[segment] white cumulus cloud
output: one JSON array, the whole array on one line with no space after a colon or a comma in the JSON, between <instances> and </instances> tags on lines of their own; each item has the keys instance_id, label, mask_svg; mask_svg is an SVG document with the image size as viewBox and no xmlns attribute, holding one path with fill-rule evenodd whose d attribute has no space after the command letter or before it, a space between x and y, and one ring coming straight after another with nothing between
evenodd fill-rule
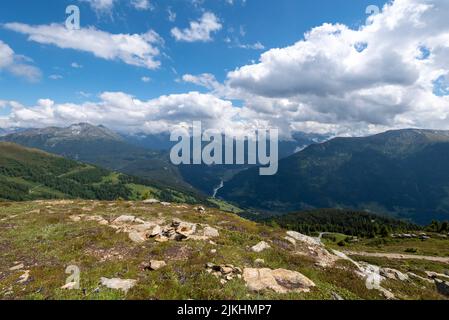
<instances>
[{"instance_id":1,"label":"white cumulus cloud","mask_svg":"<svg viewBox=\"0 0 449 320\"><path fill-rule=\"evenodd\" d=\"M216 15L210 12L205 12L199 20L190 22L189 28L182 29L182 30L176 27L171 30L172 36L178 41L191 42L195 42L199 41L204 42L211 41L212 37L211 34L218 31L222 29L222 25Z\"/></svg>"},{"instance_id":2,"label":"white cumulus cloud","mask_svg":"<svg viewBox=\"0 0 449 320\"><path fill-rule=\"evenodd\" d=\"M162 39L155 31L151 30L143 34L113 34L99 30L94 27L83 28L79 30L68 30L65 26L60 24L40 25L29 25L21 23L8 23L3 26L10 30L18 32L27 35L29 40L43 44L49 44L65 49L72 49L92 53L97 57L109 60L120 60L127 64L150 69L157 69L161 63L157 60L160 53L158 45L162 43Z\"/></svg>"}]
</instances>

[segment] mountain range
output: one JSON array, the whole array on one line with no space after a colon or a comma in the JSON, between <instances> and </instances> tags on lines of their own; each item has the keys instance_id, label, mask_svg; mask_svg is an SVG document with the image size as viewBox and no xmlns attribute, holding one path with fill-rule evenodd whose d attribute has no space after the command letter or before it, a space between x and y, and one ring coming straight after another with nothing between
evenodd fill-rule
<instances>
[{"instance_id":1,"label":"mountain range","mask_svg":"<svg viewBox=\"0 0 449 320\"><path fill-rule=\"evenodd\" d=\"M168 134L154 134L150 135L142 133L134 134L120 134L103 126L96 126L86 123L78 123L65 128L53 127L23 130L5 135L0 140L19 144L27 147L39 149L75 160L92 164L127 174L141 177L167 186L174 187L187 191L212 196L214 188L220 185L221 181L230 179L234 174L251 166L223 166L219 165L213 166L200 165L194 166L189 165L173 166L169 158L169 150L178 142L171 142ZM296 133L291 140L280 142L279 147L280 158L286 157L310 144L327 139L327 136L301 133Z\"/></svg>"},{"instance_id":2,"label":"mountain range","mask_svg":"<svg viewBox=\"0 0 449 320\"><path fill-rule=\"evenodd\" d=\"M449 131L442 131L410 129L385 132L374 136L355 138L336 138L326 141L327 136L296 134L292 140L280 142L280 153L279 172L274 176L260 176L258 166L194 166L184 165L177 167L171 164L169 157L169 147L174 143L167 141L168 135L122 135L102 126L95 126L88 124L77 124L64 128L29 129L2 136L1 140L39 149L68 158L148 180L157 185L173 189L202 198L212 195L214 189L218 197L239 207L260 214L282 214L294 211L321 208L336 208L388 214L420 223L428 223L431 219L443 220L449 217Z\"/></svg>"},{"instance_id":3,"label":"mountain range","mask_svg":"<svg viewBox=\"0 0 449 320\"><path fill-rule=\"evenodd\" d=\"M219 192L219 196L247 208L271 212L283 213L299 210L315 208L350 208L359 210L386 213L421 223L426 223L433 219L449 219L449 132L443 131L409 129L405 130L391 131L372 136L360 138L336 138L326 142L309 146L304 150L280 161L278 174L274 176L259 176L258 168L252 168L238 174L225 184Z\"/></svg>"}]
</instances>

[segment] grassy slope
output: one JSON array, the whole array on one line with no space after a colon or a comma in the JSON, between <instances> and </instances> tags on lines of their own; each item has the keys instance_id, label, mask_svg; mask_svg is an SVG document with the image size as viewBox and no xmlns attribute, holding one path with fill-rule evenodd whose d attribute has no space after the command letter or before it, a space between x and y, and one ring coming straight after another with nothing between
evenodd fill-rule
<instances>
[{"instance_id":1,"label":"grassy slope","mask_svg":"<svg viewBox=\"0 0 449 320\"><path fill-rule=\"evenodd\" d=\"M287 242L283 240L285 230L261 225L215 209L208 209L206 214L200 215L189 205L172 205L168 207L159 205L146 206L139 202L102 202L90 201L52 202L41 201L17 203L0 203L0 299L22 298L31 299L269 299L331 299L333 291L347 299L382 299L378 291L369 291L362 280L355 276L347 262L339 262L336 267L328 269L317 268L310 257L295 254ZM206 223L219 229L220 237L214 240L217 246L205 241L198 241L157 243L150 239L142 245L132 243L125 234L118 234L112 229L94 222L71 222L69 215L81 214L100 215L109 220L124 214L130 214L148 220L159 217L169 220L175 217L189 222ZM263 258L267 268L284 268L301 272L316 283L317 287L309 293L280 295L272 292L250 293L242 280L236 279L224 285L205 271L204 263L231 264L242 267L255 267L256 258ZM403 299L441 299L432 284L422 283L404 283L390 280L386 285ZM100 277L138 279L138 284L126 294L99 286ZM65 291L60 289L68 275L63 272L68 265L78 265L81 270L81 291ZM167 267L157 271L140 271L139 264L151 259L168 261ZM22 272L8 270L18 262L24 263L26 269L30 270L30 279L22 284L17 281ZM261 253L254 253L247 249L262 240L271 241L272 248ZM425 266L426 270L440 271L446 266L435 263ZM386 266L395 265L396 261L383 260L378 262ZM407 267L416 272L414 264ZM216 255L210 252L216 248ZM425 268L417 264L418 269ZM13 293L5 295L9 291Z\"/></svg>"}]
</instances>

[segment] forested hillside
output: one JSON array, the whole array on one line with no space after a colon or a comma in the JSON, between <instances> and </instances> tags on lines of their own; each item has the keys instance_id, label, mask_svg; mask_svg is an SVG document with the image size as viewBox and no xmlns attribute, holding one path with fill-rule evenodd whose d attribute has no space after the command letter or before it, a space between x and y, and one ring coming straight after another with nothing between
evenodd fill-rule
<instances>
[{"instance_id":1,"label":"forested hillside","mask_svg":"<svg viewBox=\"0 0 449 320\"><path fill-rule=\"evenodd\" d=\"M38 150L25 148L11 143L0 143L0 199L18 201L41 199L72 198L106 200L129 199L138 200L153 197L168 201L184 201L194 203L201 199L167 188L161 187L146 180L113 172L105 169L56 156Z\"/></svg>"}]
</instances>

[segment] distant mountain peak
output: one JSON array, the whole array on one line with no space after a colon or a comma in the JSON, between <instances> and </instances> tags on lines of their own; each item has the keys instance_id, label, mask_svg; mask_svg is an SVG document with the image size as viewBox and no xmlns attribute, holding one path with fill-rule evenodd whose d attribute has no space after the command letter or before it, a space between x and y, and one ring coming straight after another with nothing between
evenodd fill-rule
<instances>
[{"instance_id":1,"label":"distant mountain peak","mask_svg":"<svg viewBox=\"0 0 449 320\"><path fill-rule=\"evenodd\" d=\"M52 144L72 140L98 140L119 141L123 141L123 138L118 134L104 126L97 126L87 123L81 123L73 124L67 127L50 127L38 129L30 129L10 135L11 138L19 138L23 137L30 138L44 138Z\"/></svg>"}]
</instances>

